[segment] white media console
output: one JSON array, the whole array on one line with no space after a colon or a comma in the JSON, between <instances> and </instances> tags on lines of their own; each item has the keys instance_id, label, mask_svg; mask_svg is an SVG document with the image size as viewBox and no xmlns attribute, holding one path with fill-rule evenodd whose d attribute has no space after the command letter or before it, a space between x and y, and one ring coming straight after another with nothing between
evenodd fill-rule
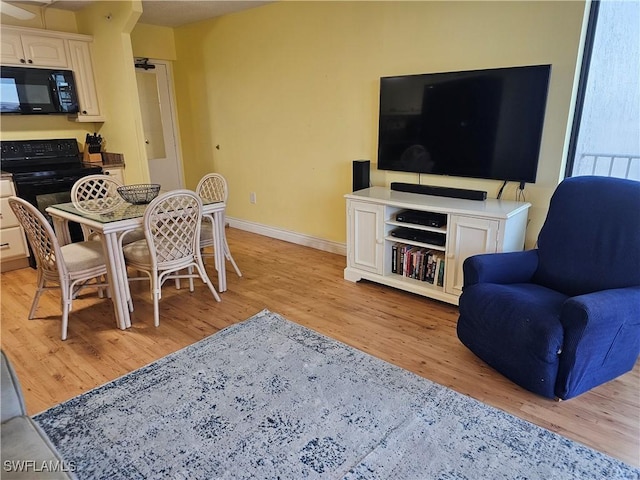
<instances>
[{"instance_id":1,"label":"white media console","mask_svg":"<svg viewBox=\"0 0 640 480\"><path fill-rule=\"evenodd\" d=\"M490 199L481 201L442 197L395 191L382 187L372 187L345 195L347 202L347 266L344 271L344 278L354 282L364 279L397 288L457 305L463 284L462 263L468 256L481 253L518 251L523 249L530 203ZM395 246L408 245L423 256L431 254L443 259L443 275L439 286L437 278L431 282L408 276L398 265L399 258ZM413 212L428 212L446 215L446 225L435 227L396 221L396 214L406 211ZM443 245L399 238L392 235L392 231L401 227L408 228L419 237L423 232L436 233ZM400 273L392 272L400 269Z\"/></svg>"}]
</instances>

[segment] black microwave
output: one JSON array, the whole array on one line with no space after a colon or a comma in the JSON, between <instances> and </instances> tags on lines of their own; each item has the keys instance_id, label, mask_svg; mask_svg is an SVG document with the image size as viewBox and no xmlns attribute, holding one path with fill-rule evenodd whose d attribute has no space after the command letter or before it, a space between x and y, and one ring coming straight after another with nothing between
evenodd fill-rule
<instances>
[{"instance_id":1,"label":"black microwave","mask_svg":"<svg viewBox=\"0 0 640 480\"><path fill-rule=\"evenodd\" d=\"M78 103L75 83L72 71L19 67L1 66L0 70L1 74L0 93L0 113L5 114L70 114L78 112Z\"/></svg>"}]
</instances>

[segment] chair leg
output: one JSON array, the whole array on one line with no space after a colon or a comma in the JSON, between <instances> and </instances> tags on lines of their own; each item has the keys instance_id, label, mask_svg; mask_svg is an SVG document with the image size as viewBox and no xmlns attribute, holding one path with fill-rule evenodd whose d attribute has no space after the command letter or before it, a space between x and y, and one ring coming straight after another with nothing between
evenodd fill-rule
<instances>
[{"instance_id":1,"label":"chair leg","mask_svg":"<svg viewBox=\"0 0 640 480\"><path fill-rule=\"evenodd\" d=\"M68 301L63 301L62 304L62 321L61 334L61 338L63 341L67 339L68 319L69 312L70 306Z\"/></svg>"},{"instance_id":2,"label":"chair leg","mask_svg":"<svg viewBox=\"0 0 640 480\"><path fill-rule=\"evenodd\" d=\"M194 291L194 287L193 274L193 267L189 266L187 270L188 271L189 279L189 291L192 292Z\"/></svg>"},{"instance_id":3,"label":"chair leg","mask_svg":"<svg viewBox=\"0 0 640 480\"><path fill-rule=\"evenodd\" d=\"M209 278L204 267L201 257L196 260L196 268L198 271L199 275L202 280L207 286L211 292L217 302L220 302L221 300L218 293Z\"/></svg>"},{"instance_id":4,"label":"chair leg","mask_svg":"<svg viewBox=\"0 0 640 480\"><path fill-rule=\"evenodd\" d=\"M236 273L239 277L242 277L242 274L232 256L225 236L224 240L225 258L231 262L234 269Z\"/></svg>"},{"instance_id":5,"label":"chair leg","mask_svg":"<svg viewBox=\"0 0 640 480\"><path fill-rule=\"evenodd\" d=\"M61 285L62 301L62 317L61 334L61 338L63 341L67 339L68 323L68 318L71 308L73 292L72 294L73 284Z\"/></svg>"},{"instance_id":6,"label":"chair leg","mask_svg":"<svg viewBox=\"0 0 640 480\"><path fill-rule=\"evenodd\" d=\"M28 319L34 319L36 309L41 295L44 290L44 286L45 282L44 277L41 270L39 268L38 273L38 285L32 304L28 317Z\"/></svg>"},{"instance_id":7,"label":"chair leg","mask_svg":"<svg viewBox=\"0 0 640 480\"><path fill-rule=\"evenodd\" d=\"M159 326L159 305L160 291L161 285L158 276L158 272L154 272L152 280L152 295L154 311L154 326L157 327Z\"/></svg>"}]
</instances>

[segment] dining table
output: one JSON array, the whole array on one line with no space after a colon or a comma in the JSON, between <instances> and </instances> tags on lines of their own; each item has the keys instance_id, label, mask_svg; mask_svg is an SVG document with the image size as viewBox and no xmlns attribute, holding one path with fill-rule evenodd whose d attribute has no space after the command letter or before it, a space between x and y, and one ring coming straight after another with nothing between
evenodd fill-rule
<instances>
[{"instance_id":1,"label":"dining table","mask_svg":"<svg viewBox=\"0 0 640 480\"><path fill-rule=\"evenodd\" d=\"M98 212L82 208L82 202L49 205L46 209L52 220L55 232L61 245L71 243L68 222L76 222L87 227L100 236L103 245L115 316L118 328L124 330L132 326L130 313L133 309L128 286L128 275L122 247L121 239L126 233L143 226L143 217L148 204L133 204L125 202L108 212ZM226 291L226 279L224 249L224 216L226 205L220 201L203 198L203 215L210 218L211 222L202 222L203 227L210 224L213 230L214 248L214 256L218 277L218 292Z\"/></svg>"}]
</instances>

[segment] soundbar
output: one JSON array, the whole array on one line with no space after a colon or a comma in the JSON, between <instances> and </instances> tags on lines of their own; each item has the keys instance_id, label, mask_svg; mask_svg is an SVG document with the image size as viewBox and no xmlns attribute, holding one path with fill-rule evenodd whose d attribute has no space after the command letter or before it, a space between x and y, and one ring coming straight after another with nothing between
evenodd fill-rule
<instances>
[{"instance_id":1,"label":"soundbar","mask_svg":"<svg viewBox=\"0 0 640 480\"><path fill-rule=\"evenodd\" d=\"M396 182L392 182L390 185L391 190L427 195L439 196L482 201L487 199L487 192L485 191L462 189L449 187L434 186Z\"/></svg>"}]
</instances>

